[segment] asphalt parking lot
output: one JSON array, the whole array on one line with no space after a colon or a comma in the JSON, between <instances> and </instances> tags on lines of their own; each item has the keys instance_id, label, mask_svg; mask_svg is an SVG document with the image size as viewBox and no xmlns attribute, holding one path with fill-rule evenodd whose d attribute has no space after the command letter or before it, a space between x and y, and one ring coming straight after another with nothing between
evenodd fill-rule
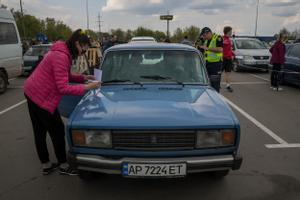
<instances>
[{"instance_id":1,"label":"asphalt parking lot","mask_svg":"<svg viewBox=\"0 0 300 200\"><path fill-rule=\"evenodd\" d=\"M0 199L7 200L32 199L70 199L74 200L81 199L112 199L116 200L151 199L173 199L208 199L217 200L221 199L240 200L282 200L300 200L300 89L292 86L284 86L281 92L272 91L269 87L269 74L244 72L233 74L233 93L229 93L224 90L224 85L221 93L227 100L240 120L242 132L241 146L240 150L244 158L241 170L231 172L227 177L221 180L216 180L204 174L190 176L185 179L148 180L126 179L116 176L104 176L94 181L84 182L76 177L62 176L57 173L47 176L43 176L40 171L40 165L35 151L32 130L22 88L25 77L12 80L7 92L0 97Z\"/></svg>"}]
</instances>

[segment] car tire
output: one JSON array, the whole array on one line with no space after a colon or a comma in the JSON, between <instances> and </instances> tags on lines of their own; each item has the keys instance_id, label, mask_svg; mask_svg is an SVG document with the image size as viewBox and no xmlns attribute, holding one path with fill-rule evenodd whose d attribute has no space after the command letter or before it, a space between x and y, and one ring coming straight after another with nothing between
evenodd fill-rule
<instances>
[{"instance_id":1,"label":"car tire","mask_svg":"<svg viewBox=\"0 0 300 200\"><path fill-rule=\"evenodd\" d=\"M240 71L238 64L236 61L233 61L233 71L236 72Z\"/></svg>"},{"instance_id":2,"label":"car tire","mask_svg":"<svg viewBox=\"0 0 300 200\"><path fill-rule=\"evenodd\" d=\"M87 171L79 170L78 172L78 176L81 180L86 181L90 181L94 180L98 177L97 174L98 173Z\"/></svg>"},{"instance_id":3,"label":"car tire","mask_svg":"<svg viewBox=\"0 0 300 200\"><path fill-rule=\"evenodd\" d=\"M217 171L211 172L212 176L217 179L221 179L228 175L230 170L220 170L222 171Z\"/></svg>"},{"instance_id":4,"label":"car tire","mask_svg":"<svg viewBox=\"0 0 300 200\"><path fill-rule=\"evenodd\" d=\"M8 82L6 75L1 71L0 72L0 94L2 94L7 90L7 86Z\"/></svg>"}]
</instances>

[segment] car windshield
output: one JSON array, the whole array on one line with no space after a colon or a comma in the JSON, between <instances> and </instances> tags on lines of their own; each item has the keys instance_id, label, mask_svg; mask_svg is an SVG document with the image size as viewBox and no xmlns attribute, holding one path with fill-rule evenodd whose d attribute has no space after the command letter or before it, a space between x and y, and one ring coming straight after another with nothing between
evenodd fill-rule
<instances>
[{"instance_id":1,"label":"car windshield","mask_svg":"<svg viewBox=\"0 0 300 200\"><path fill-rule=\"evenodd\" d=\"M110 82L113 80L118 83L122 82L149 83L179 83L202 84L208 84L208 82L204 68L204 66L198 54L194 52L182 51L160 50L130 50L124 51L116 51L108 52L102 66L103 74L103 82Z\"/></svg>"},{"instance_id":2,"label":"car windshield","mask_svg":"<svg viewBox=\"0 0 300 200\"><path fill-rule=\"evenodd\" d=\"M25 54L27 56L38 56L42 55L42 56L48 52L50 48L50 46L34 46L30 48Z\"/></svg>"},{"instance_id":3,"label":"car windshield","mask_svg":"<svg viewBox=\"0 0 300 200\"><path fill-rule=\"evenodd\" d=\"M244 40L236 40L236 45L238 49L266 49L266 47L261 41L257 40L246 40L242 39Z\"/></svg>"}]
</instances>

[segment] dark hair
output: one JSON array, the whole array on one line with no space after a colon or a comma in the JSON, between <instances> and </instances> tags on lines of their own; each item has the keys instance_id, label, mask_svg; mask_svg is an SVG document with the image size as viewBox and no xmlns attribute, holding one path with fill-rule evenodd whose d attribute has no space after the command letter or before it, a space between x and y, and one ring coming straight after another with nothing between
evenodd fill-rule
<instances>
[{"instance_id":1,"label":"dark hair","mask_svg":"<svg viewBox=\"0 0 300 200\"><path fill-rule=\"evenodd\" d=\"M72 33L72 34L68 40L66 42L68 48L71 54L73 59L76 59L78 57L78 53L79 53L76 47L76 42L79 42L80 45L87 45L91 46L90 40L88 36L86 34L82 29L79 29Z\"/></svg>"},{"instance_id":2,"label":"dark hair","mask_svg":"<svg viewBox=\"0 0 300 200\"><path fill-rule=\"evenodd\" d=\"M223 31L225 35L229 33L232 29L233 28L229 26L225 26L223 30Z\"/></svg>"},{"instance_id":3,"label":"dark hair","mask_svg":"<svg viewBox=\"0 0 300 200\"><path fill-rule=\"evenodd\" d=\"M186 35L185 34L184 39L188 39L188 36Z\"/></svg>"}]
</instances>

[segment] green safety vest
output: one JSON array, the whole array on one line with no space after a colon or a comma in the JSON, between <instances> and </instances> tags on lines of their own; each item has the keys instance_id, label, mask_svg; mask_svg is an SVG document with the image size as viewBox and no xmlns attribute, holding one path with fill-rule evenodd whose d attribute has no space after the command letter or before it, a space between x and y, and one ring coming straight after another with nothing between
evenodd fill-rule
<instances>
[{"instance_id":1,"label":"green safety vest","mask_svg":"<svg viewBox=\"0 0 300 200\"><path fill-rule=\"evenodd\" d=\"M205 57L205 61L209 63L213 63L222 61L223 55L223 53L218 53L214 52L207 50L209 51L205 51L204 56ZM211 41L208 47L209 48L215 48L216 46L217 40L219 36L218 34L213 34ZM205 46L206 44L206 47L208 42L207 39L204 43Z\"/></svg>"}]
</instances>

